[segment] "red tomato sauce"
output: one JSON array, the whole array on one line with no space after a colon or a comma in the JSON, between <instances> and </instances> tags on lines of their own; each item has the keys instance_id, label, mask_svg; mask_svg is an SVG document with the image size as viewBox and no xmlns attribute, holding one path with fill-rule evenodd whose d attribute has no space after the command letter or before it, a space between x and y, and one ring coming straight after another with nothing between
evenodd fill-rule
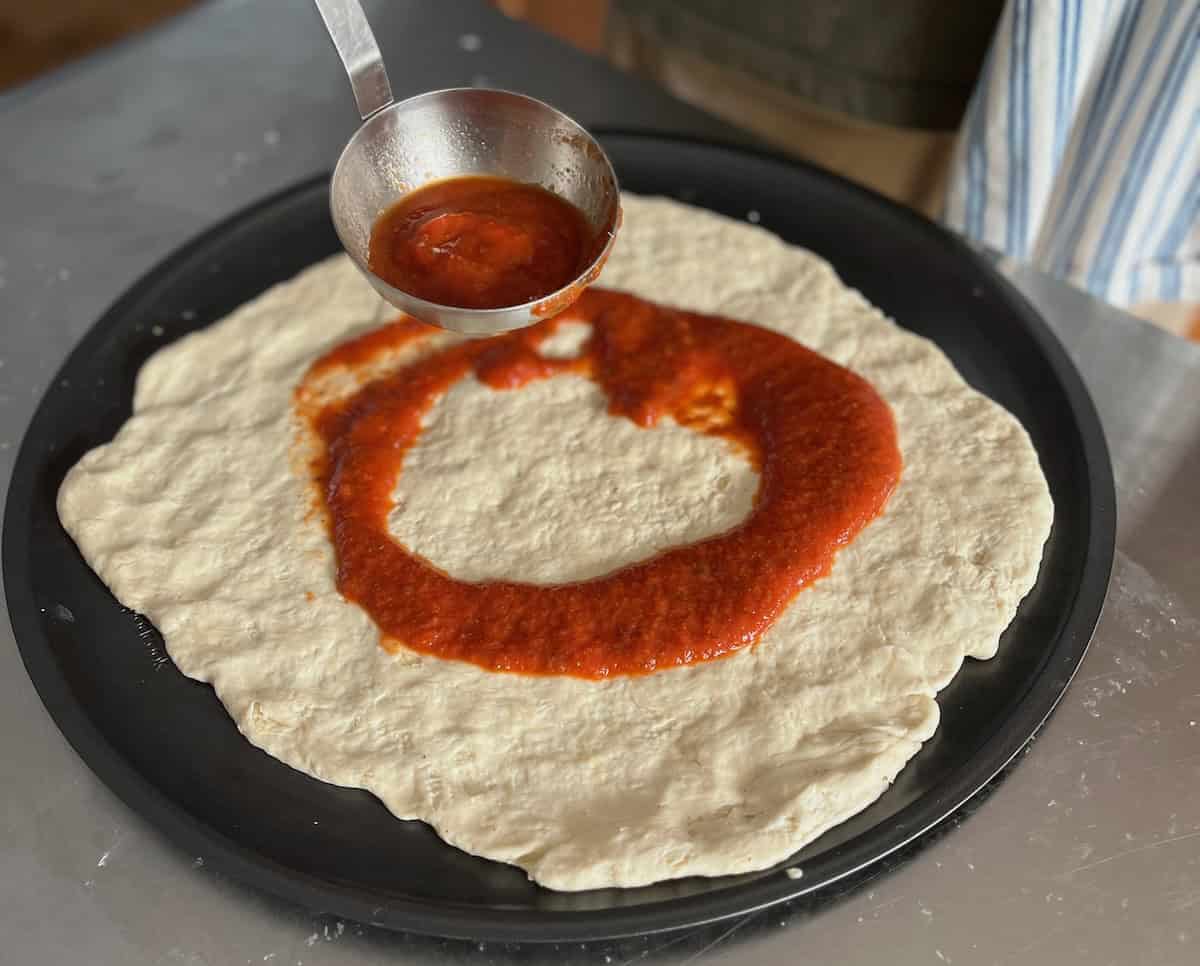
<instances>
[{"instance_id":1,"label":"red tomato sauce","mask_svg":"<svg viewBox=\"0 0 1200 966\"><path fill-rule=\"evenodd\" d=\"M309 414L326 447L314 468L336 555L338 589L372 616L390 650L401 646L499 671L600 678L640 674L719 658L755 643L800 590L828 572L838 551L882 511L902 472L892 410L865 380L778 333L737 321L675 310L617 292L591 289L564 314L512 334L446 347L362 388L352 397ZM419 437L422 417L455 382L471 375L502 391L563 373L576 373L595 380L607 393L610 412L649 430L665 418L729 440L750 458L761 474L756 503L749 517L733 530L584 582L542 586L502 581L472 583L456 580L397 542L387 531L387 518L406 452ZM339 347L313 365L317 371L363 361L365 348L378 352L418 338L423 329L406 320ZM576 359L543 359L536 348L564 319L590 322L593 332Z\"/></svg>"},{"instance_id":2,"label":"red tomato sauce","mask_svg":"<svg viewBox=\"0 0 1200 966\"><path fill-rule=\"evenodd\" d=\"M576 279L595 259L604 246L582 212L567 201L540 187L497 177L471 176L440 180L413 191L385 211L373 225L368 252L368 266L375 275L404 292L441 305L473 309L493 309L525 304L549 296Z\"/></svg>"}]
</instances>

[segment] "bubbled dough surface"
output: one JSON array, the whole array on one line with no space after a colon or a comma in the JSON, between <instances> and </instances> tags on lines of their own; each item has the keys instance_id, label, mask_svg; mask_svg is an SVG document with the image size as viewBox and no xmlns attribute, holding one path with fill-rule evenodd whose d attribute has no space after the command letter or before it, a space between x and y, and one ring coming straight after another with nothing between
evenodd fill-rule
<instances>
[{"instance_id":1,"label":"bubbled dough surface","mask_svg":"<svg viewBox=\"0 0 1200 966\"><path fill-rule=\"evenodd\" d=\"M670 877L746 872L773 864L875 800L937 725L936 695L968 655L987 659L1035 576L1053 515L1048 490L1027 434L1007 412L969 388L936 346L897 327L840 281L824 261L755 227L670 201L625 197L625 222L601 283L681 307L754 321L789 335L867 377L894 408L905 467L887 510L839 554L831 574L800 594L755 648L704 665L603 682L500 674L407 651L386 653L370 618L337 595L331 549L303 474L306 440L292 404L292 392L313 357L391 315L344 256L328 259L154 356L140 372L132 416L112 442L85 455L59 491L59 515L88 561L122 603L147 615L163 633L170 655L186 675L211 683L247 739L294 767L332 783L370 789L399 817L424 819L460 849L521 866L542 884L560 889L639 885ZM755 474L723 444L673 426L646 432L602 414L604 398L583 379L561 377L504 394L465 380L436 405L397 485L391 528L419 552L467 580L516 575L531 581L584 577L648 555L662 544L722 531L748 511ZM505 438L530 442L539 456L513 469L505 460ZM321 391L344 392L350 380L334 374Z\"/></svg>"}]
</instances>

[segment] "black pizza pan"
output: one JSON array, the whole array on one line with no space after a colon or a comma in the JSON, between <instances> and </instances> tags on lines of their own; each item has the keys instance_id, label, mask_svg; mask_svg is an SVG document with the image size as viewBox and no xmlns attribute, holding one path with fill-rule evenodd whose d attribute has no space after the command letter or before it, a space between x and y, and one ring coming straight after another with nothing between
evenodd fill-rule
<instances>
[{"instance_id":1,"label":"black pizza pan","mask_svg":"<svg viewBox=\"0 0 1200 966\"><path fill-rule=\"evenodd\" d=\"M1101 609L1113 556L1116 508L1111 468L1098 416L1076 369L1039 315L978 253L928 221L823 171L745 149L647 135L611 134L603 138L625 189L674 197L739 218L747 218L830 259L843 279L908 328L938 343L970 383L1015 413L1034 441L1053 495L1056 515L1038 581L1005 634L995 660L968 663L940 697L943 718L937 732L878 801L772 870L721 878L693 878L636 889L562 893L539 888L515 868L473 857L444 844L424 823L397 821L371 794L324 784L278 762L245 742L209 687L187 679L166 659L157 630L118 603L84 562L56 518L55 495L65 472L87 449L110 439L129 414L135 373L157 347L214 321L267 288L337 250L323 177L273 196L211 229L147 274L92 327L51 383L22 442L7 503L3 540L4 581L14 632L30 677L51 715L81 757L129 805L186 848L228 874L314 909L399 929L459 938L546 941L610 938L698 925L824 889L918 838L960 806L1011 760L1051 712L1082 658Z\"/></svg>"}]
</instances>

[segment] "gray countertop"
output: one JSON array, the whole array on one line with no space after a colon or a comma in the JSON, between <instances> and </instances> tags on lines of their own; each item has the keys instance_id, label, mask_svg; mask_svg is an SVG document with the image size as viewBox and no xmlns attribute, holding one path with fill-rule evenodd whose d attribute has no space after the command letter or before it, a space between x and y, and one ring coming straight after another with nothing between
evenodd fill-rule
<instances>
[{"instance_id":1,"label":"gray countertop","mask_svg":"<svg viewBox=\"0 0 1200 966\"><path fill-rule=\"evenodd\" d=\"M681 934L579 946L526 947L441 941L387 932L315 914L226 880L163 838L98 782L57 732L24 673L6 621L0 621L0 759L5 765L0 814L0 964L268 964L306 966L401 962L583 961L603 964L704 959L743 964L826 963L903 965L923 963L1188 964L1200 959L1200 437L1200 347L1182 343L1034 272L1005 267L1063 340L1095 396L1112 447L1119 497L1118 552L1107 606L1091 650L1054 717L1006 777L924 846L892 861L833 900L801 902ZM251 201L329 167L357 121L349 91L315 13L305 0L211 3L143 37L0 98L0 481L6 490L17 445L44 388L72 345L121 291L188 236ZM368 3L398 92L474 83L513 87L552 101L585 123L731 137L725 126L493 12L483 3Z\"/></svg>"}]
</instances>

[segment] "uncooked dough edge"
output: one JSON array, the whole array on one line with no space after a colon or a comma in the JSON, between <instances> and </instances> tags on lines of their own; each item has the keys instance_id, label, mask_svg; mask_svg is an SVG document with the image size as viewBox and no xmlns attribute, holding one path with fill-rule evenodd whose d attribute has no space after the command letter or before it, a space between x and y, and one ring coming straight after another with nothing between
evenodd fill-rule
<instances>
[{"instance_id":1,"label":"uncooked dough edge","mask_svg":"<svg viewBox=\"0 0 1200 966\"><path fill-rule=\"evenodd\" d=\"M602 282L696 310L726 313L778 328L869 377L894 407L907 467L886 514L840 554L832 575L803 593L757 648L709 665L602 683L496 675L411 653L387 656L369 619L335 594L329 541L305 517L308 493L301 479L277 472L295 441L289 394L309 358L382 317L381 305L345 258L329 260L249 303L224 322L156 353L139 378L134 416L113 442L90 453L69 473L60 492L60 517L88 561L123 603L144 613L163 631L170 654L185 674L211 682L249 741L320 779L373 790L396 815L428 820L448 842L478 854L519 864L542 884L561 889L631 886L673 877L744 872L772 865L873 801L937 725L936 691L955 674L965 654L987 657L1033 581L1053 511L1029 438L1013 417L965 385L936 346L893 325L837 279L828 265L756 228L663 200L627 198L625 227ZM230 498L211 498L230 464L248 471ZM615 735L632 742L638 757L610 754ZM173 448L169 426L189 443Z\"/></svg>"}]
</instances>

